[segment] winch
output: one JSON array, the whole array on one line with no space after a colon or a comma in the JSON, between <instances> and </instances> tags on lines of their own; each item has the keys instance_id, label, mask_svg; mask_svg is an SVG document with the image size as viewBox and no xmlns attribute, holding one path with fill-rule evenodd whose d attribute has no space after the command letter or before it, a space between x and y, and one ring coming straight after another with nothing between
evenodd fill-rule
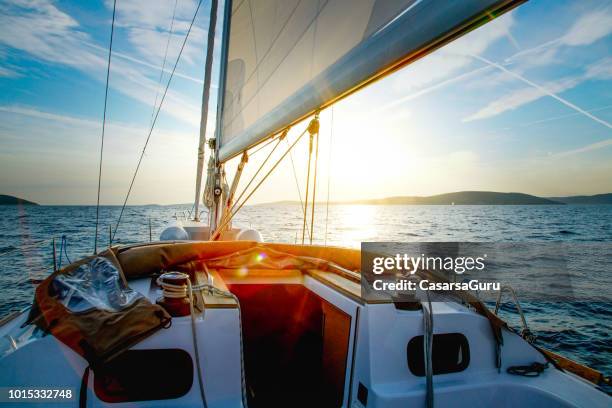
<instances>
[{"instance_id":1,"label":"winch","mask_svg":"<svg viewBox=\"0 0 612 408\"><path fill-rule=\"evenodd\" d=\"M164 308L171 316L176 317L185 316L190 314L190 295L191 285L189 275L181 272L172 271L163 273L158 277L156 282L162 289L162 297L157 299L156 303Z\"/></svg>"}]
</instances>

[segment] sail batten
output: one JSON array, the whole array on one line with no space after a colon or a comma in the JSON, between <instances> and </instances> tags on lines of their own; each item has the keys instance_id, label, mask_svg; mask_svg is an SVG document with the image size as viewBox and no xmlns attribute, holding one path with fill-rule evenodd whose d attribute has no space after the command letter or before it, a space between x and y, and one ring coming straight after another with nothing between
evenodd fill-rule
<instances>
[{"instance_id":1,"label":"sail batten","mask_svg":"<svg viewBox=\"0 0 612 408\"><path fill-rule=\"evenodd\" d=\"M505 0L471 0L453 1L431 0L251 0L237 3L232 7L232 19L227 56L227 69L220 127L219 158L221 162L228 160L250 147L385 74L424 54L521 1Z\"/></svg>"}]
</instances>

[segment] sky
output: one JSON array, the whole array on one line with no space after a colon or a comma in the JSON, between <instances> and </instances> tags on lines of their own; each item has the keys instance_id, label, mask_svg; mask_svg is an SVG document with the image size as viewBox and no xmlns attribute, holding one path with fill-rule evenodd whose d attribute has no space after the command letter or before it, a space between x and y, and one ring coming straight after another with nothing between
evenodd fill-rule
<instances>
[{"instance_id":1,"label":"sky","mask_svg":"<svg viewBox=\"0 0 612 408\"><path fill-rule=\"evenodd\" d=\"M316 200L345 200L405 195L426 195L465 190L520 192L542 196L612 193L612 1L582 1L544 0L529 2L322 112ZM45 204L95 204L107 58L113 1L0 0L0 194L11 194ZM110 79L101 194L101 204L122 204L151 123L155 102L159 100L197 5L194 0L118 0ZM173 79L133 189L129 204L165 204L193 202L209 2L204 0ZM252 197L251 203L298 199L304 192L308 141L304 139ZM257 170L270 148L265 148L251 156L242 179L242 187ZM238 160L232 160L226 167L230 183ZM306 124L296 125L288 137L291 141ZM167 43L167 65L161 70ZM209 120L209 131L214 130L214 120Z\"/></svg>"}]
</instances>

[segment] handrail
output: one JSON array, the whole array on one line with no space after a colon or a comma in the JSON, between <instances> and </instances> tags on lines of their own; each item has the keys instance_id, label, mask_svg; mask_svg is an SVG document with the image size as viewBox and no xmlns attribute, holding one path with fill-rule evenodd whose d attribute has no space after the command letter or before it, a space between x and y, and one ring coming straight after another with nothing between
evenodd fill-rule
<instances>
[{"instance_id":1,"label":"handrail","mask_svg":"<svg viewBox=\"0 0 612 408\"><path fill-rule=\"evenodd\" d=\"M504 290L509 291L512 297L522 322L523 329L520 336L530 343L532 343L536 340L536 336L531 332L529 328L525 317L517 297L516 293L513 288L509 285L503 285L499 291L494 312L495 315L498 315L499 308L501 303L501 298Z\"/></svg>"}]
</instances>

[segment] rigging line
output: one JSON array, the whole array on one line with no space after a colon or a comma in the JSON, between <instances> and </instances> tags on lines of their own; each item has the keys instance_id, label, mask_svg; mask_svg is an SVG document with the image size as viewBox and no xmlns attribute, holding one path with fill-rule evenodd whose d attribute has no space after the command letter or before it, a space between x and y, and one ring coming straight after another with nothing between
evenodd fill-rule
<instances>
[{"instance_id":1,"label":"rigging line","mask_svg":"<svg viewBox=\"0 0 612 408\"><path fill-rule=\"evenodd\" d=\"M276 144L262 163L250 180L240 194L237 199L234 200L234 204L225 215L228 216L233 212L237 205L257 176L263 168L281 142L284 136L278 137L278 139ZM223 222L226 217L223 217L222 220ZM283 134L286 135L286 133Z\"/></svg>"},{"instance_id":2,"label":"rigging line","mask_svg":"<svg viewBox=\"0 0 612 408\"><path fill-rule=\"evenodd\" d=\"M156 92L155 99L151 116L151 123L152 123L157 105L159 95L159 91L161 87L161 84L165 70L170 41L173 33L175 19L178 0L175 0L172 17L167 40L164 53L163 61L157 86Z\"/></svg>"},{"instance_id":3,"label":"rigging line","mask_svg":"<svg viewBox=\"0 0 612 408\"><path fill-rule=\"evenodd\" d=\"M151 136L158 118L172 80L193 26L203 0L199 0L199 1L188 29L178 54L174 65L164 91L149 131L141 154L135 170L118 219L112 236L111 243L114 239L121 221L122 217L130 195L147 147Z\"/></svg>"},{"instance_id":4,"label":"rigging line","mask_svg":"<svg viewBox=\"0 0 612 408\"><path fill-rule=\"evenodd\" d=\"M314 133L310 133L309 145L309 149L308 164L306 182L305 199L305 203L303 215L303 219L302 238L301 244L304 245L305 238L305 234L307 218L308 201L309 195L310 177L313 142Z\"/></svg>"},{"instance_id":5,"label":"rigging line","mask_svg":"<svg viewBox=\"0 0 612 408\"><path fill-rule=\"evenodd\" d=\"M304 210L304 203L302 199L301 191L299 186L299 182L297 178L297 173L296 171L292 153L290 152L289 154L293 172L294 179L296 186L300 203L300 208L303 214ZM288 140L287 139L287 144L289 144ZM310 234L309 229L308 232ZM309 238L310 240L310 236L309 234Z\"/></svg>"},{"instance_id":6,"label":"rigging line","mask_svg":"<svg viewBox=\"0 0 612 408\"><path fill-rule=\"evenodd\" d=\"M316 135L316 139L315 158L314 167L313 190L313 195L311 215L310 236L310 244L312 245L313 241L314 229L314 220L316 200L317 177L318 169L318 164L319 142L319 134L317 131Z\"/></svg>"},{"instance_id":7,"label":"rigging line","mask_svg":"<svg viewBox=\"0 0 612 408\"><path fill-rule=\"evenodd\" d=\"M103 116L99 163L98 186L97 193L96 216L95 228L94 247L94 254L97 253L97 245L98 235L99 217L100 197L102 169L103 157L104 141L106 122L107 104L108 98L109 82L111 62L114 27L116 12L116 0L113 1L113 10L108 55L104 103Z\"/></svg>"},{"instance_id":8,"label":"rigging line","mask_svg":"<svg viewBox=\"0 0 612 408\"><path fill-rule=\"evenodd\" d=\"M249 156L250 157L251 157L261 150L268 146L270 144L275 140L278 138L276 137L272 137L265 143L264 143L255 150L252 152L248 152Z\"/></svg>"},{"instance_id":9,"label":"rigging line","mask_svg":"<svg viewBox=\"0 0 612 408\"><path fill-rule=\"evenodd\" d=\"M226 227L231 220L257 190L288 154L301 139L308 130L308 128L303 131L289 147L286 152L282 155L267 173L266 173L262 179L249 194L233 213L229 214L226 220L219 225L214 232L210 239L212 241L216 240L219 236L222 229Z\"/></svg>"},{"instance_id":10,"label":"rigging line","mask_svg":"<svg viewBox=\"0 0 612 408\"><path fill-rule=\"evenodd\" d=\"M331 119L330 130L329 147L328 172L327 189L326 212L325 230L324 241L324 246L328 245L327 244L328 227L329 215L329 208L330 190L331 170L332 148L333 132L334 108L334 105L331 106Z\"/></svg>"}]
</instances>

